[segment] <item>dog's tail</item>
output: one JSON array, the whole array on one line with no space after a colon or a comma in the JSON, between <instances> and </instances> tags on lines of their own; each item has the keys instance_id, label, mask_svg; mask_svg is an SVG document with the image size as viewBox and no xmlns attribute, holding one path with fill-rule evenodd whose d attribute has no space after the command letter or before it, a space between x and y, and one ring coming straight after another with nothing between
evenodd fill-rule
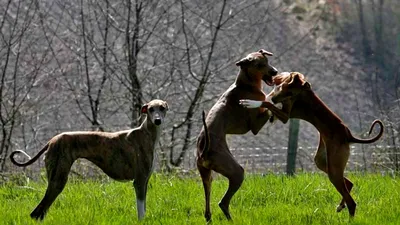
<instances>
[{"instance_id":1,"label":"dog's tail","mask_svg":"<svg viewBox=\"0 0 400 225\"><path fill-rule=\"evenodd\" d=\"M204 147L200 155L200 157L202 157L206 155L209 149L210 143L210 138L207 126L205 119L206 115L205 117L205 112L203 109L202 116L202 120L204 128L205 138L205 142Z\"/></svg>"},{"instance_id":2,"label":"dog's tail","mask_svg":"<svg viewBox=\"0 0 400 225\"><path fill-rule=\"evenodd\" d=\"M350 134L350 138L349 142L356 143L360 143L365 144L372 143L376 141L382 136L384 131L384 127L383 123L379 120L374 120L371 126L368 134L370 135L375 125L375 124L379 124L380 128L379 134L372 138L368 139L360 139L355 137Z\"/></svg>"},{"instance_id":3,"label":"dog's tail","mask_svg":"<svg viewBox=\"0 0 400 225\"><path fill-rule=\"evenodd\" d=\"M34 162L46 151L47 151L48 147L49 147L49 143L47 143L40 151L39 153L32 158L26 153L24 151L20 150L13 151L10 156L10 159L13 164L18 166L21 167L25 167L30 165ZM28 157L29 159L28 161L24 163L20 163L16 161L14 157L15 157L16 154L22 154Z\"/></svg>"}]
</instances>

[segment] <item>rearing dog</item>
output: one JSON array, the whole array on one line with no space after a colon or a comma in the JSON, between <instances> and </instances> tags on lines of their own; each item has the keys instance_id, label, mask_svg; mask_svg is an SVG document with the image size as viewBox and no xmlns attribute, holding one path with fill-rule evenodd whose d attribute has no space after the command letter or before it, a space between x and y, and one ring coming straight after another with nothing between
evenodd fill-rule
<instances>
[{"instance_id":1,"label":"rearing dog","mask_svg":"<svg viewBox=\"0 0 400 225\"><path fill-rule=\"evenodd\" d=\"M370 139L361 139L354 137L349 129L337 115L332 112L312 90L310 85L305 79L303 74L296 72L290 73L283 73L273 78L276 85L274 90L268 95L273 103L282 103L283 107L281 111L270 102L266 101L240 100L241 104L248 108L254 108L263 107L267 108L280 120L285 123L291 118L298 118L309 122L314 125L319 132L320 136L319 145L314 160L318 168L328 174L328 176L331 182L342 196L342 200L336 209L338 213L347 206L351 217L355 216L356 204L350 194L353 183L344 176L344 172L350 153L349 143L372 143L378 140L382 136L384 127L380 120L374 120L370 128L369 133L370 135L375 125L379 123L380 129L379 134Z\"/></svg>"},{"instance_id":2,"label":"rearing dog","mask_svg":"<svg viewBox=\"0 0 400 225\"><path fill-rule=\"evenodd\" d=\"M33 211L30 216L35 219L43 219L47 211L56 198L62 191L67 181L71 166L76 159L80 158L84 158L92 162L104 171L107 175L116 180L125 181L130 180L134 180L133 184L136 194L137 208L138 218L141 219L145 216L147 185L152 172L154 163L155 148L161 133L161 125L168 109L168 105L165 101L159 100L153 100L142 106L141 113L147 115L142 124L138 127L133 129L111 133L107 132L92 132L88 131L66 132L57 135L50 140L38 154L28 161L24 163L15 162L14 156L19 153L27 155L25 152L19 150L11 153L10 157L13 164L22 167L28 166L34 162L46 151L45 163L48 180L48 186L44 197L37 207Z\"/></svg>"},{"instance_id":3,"label":"rearing dog","mask_svg":"<svg viewBox=\"0 0 400 225\"><path fill-rule=\"evenodd\" d=\"M268 63L267 57L273 54L264 50L259 50L248 55L235 64L240 67L240 71L235 81L210 110L205 121L203 116L203 121L204 125L198 137L197 144L197 167L201 176L205 193L205 217L207 221L211 220L210 203L210 197L212 178L211 174L212 170L216 171L229 179L229 186L227 191L219 204L219 206L227 218L231 219L229 208L229 204L232 197L240 187L244 178L244 170L234 158L229 149L226 140L226 134L244 134L251 130L255 136L270 117L268 110L262 109L245 109L239 105L239 100L245 98L256 99L262 101L266 99L266 95L262 90L262 80L268 85L272 86L272 77L277 74L277 70Z\"/></svg>"}]
</instances>

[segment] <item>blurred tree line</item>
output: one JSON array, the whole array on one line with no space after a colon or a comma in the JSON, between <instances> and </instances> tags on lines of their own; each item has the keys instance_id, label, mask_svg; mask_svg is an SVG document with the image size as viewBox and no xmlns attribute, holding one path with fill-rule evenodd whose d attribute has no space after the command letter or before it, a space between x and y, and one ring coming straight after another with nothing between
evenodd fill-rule
<instances>
[{"instance_id":1,"label":"blurred tree line","mask_svg":"<svg viewBox=\"0 0 400 225\"><path fill-rule=\"evenodd\" d=\"M335 24L337 28L337 41L343 44L349 53L357 56L362 64L362 68L367 76L365 78L368 84L368 90L381 115L386 122L386 145L399 146L400 117L399 119L400 101L400 22L400 2L388 0L358 0L356 1L330 1L337 6L335 13ZM397 146L393 150L392 161L395 162L395 170L400 171L400 152Z\"/></svg>"},{"instance_id":2,"label":"blurred tree line","mask_svg":"<svg viewBox=\"0 0 400 225\"><path fill-rule=\"evenodd\" d=\"M306 74L321 96L337 93L337 98L330 98L328 102L350 123L353 114L358 115L359 124L353 124L358 130L367 127L370 121L362 122L364 118L383 117L388 127L385 141L391 145L398 146L399 114L400 105L399 101L400 5L397 0L301 0L259 0L245 1L173 0L157 1L139 0L101 1L86 0L56 1L20 0L0 0L3 6L0 11L0 170L7 170L8 156L12 150L21 149L33 154L50 138L60 132L74 130L90 130L113 131L135 127L140 123L140 106L150 100L158 97L169 102L170 109L160 144L160 164L165 168L181 166L187 154L192 154L200 127L201 110L209 110L222 92L233 82L237 72L234 62L249 53L262 48L276 53L269 61L281 71L299 71ZM271 128L267 128L256 141L263 145L286 143L286 128L278 132L271 132ZM324 88L335 85L335 89ZM306 135L302 140L308 140Z\"/></svg>"}]
</instances>

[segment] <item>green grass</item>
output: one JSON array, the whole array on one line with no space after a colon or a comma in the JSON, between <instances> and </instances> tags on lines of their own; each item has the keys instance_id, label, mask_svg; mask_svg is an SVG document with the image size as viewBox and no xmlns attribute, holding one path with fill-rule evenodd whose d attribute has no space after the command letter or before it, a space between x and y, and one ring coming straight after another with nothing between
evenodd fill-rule
<instances>
[{"instance_id":1,"label":"green grass","mask_svg":"<svg viewBox=\"0 0 400 225\"><path fill-rule=\"evenodd\" d=\"M349 220L347 209L340 213L335 212L336 206L339 202L340 197L325 175L319 174L302 173L294 177L287 177L283 175L247 175L241 188L234 197L231 203L231 213L234 221L231 223L226 220L218 206L219 202L227 188L227 180L219 176L214 179L212 188L211 205L213 224L365 224L400 224L400 179L373 174L352 174L348 176L355 184L352 194L358 204L355 219ZM178 224L206 224L203 216L204 206L203 188L199 177L187 178L171 175L154 174L150 180L147 202L147 210L145 219L141 222L137 221L135 197L131 182L125 183L111 181L82 181L78 179L70 179L65 189L53 204L42 224ZM9 182L0 186L0 224L39 224L28 216L42 198L46 188L46 182L31 182L24 186L19 186L13 183Z\"/></svg>"}]
</instances>

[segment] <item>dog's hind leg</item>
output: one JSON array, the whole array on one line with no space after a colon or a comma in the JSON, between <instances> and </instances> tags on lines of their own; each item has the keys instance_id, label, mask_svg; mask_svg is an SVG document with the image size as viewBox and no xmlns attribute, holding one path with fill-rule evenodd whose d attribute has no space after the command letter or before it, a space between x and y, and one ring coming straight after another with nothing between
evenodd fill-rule
<instances>
[{"instance_id":1,"label":"dog's hind leg","mask_svg":"<svg viewBox=\"0 0 400 225\"><path fill-rule=\"evenodd\" d=\"M333 172L329 171L329 178L332 183L338 191L342 196L346 205L348 206L349 213L352 218L355 214L356 204L354 200L351 196L346 186L343 175L338 174L335 172Z\"/></svg>"},{"instance_id":2,"label":"dog's hind leg","mask_svg":"<svg viewBox=\"0 0 400 225\"><path fill-rule=\"evenodd\" d=\"M345 200L343 197L341 201L339 204L336 209L337 212L341 212L344 208L346 208ZM353 183L345 177L344 178L345 184L348 191L350 194L351 189L352 191Z\"/></svg>"},{"instance_id":3,"label":"dog's hind leg","mask_svg":"<svg viewBox=\"0 0 400 225\"><path fill-rule=\"evenodd\" d=\"M332 151L327 151L328 161L328 175L331 182L342 196L344 201L348 208L350 216L353 217L355 214L356 204L353 198L351 197L350 192L347 186L351 184L346 183L346 180L352 183L344 177L344 171L349 155L349 145L343 145L341 146L336 146L337 149L329 149ZM338 205L337 211L338 209L342 205ZM340 156L336 154L337 152Z\"/></svg>"},{"instance_id":4,"label":"dog's hind leg","mask_svg":"<svg viewBox=\"0 0 400 225\"><path fill-rule=\"evenodd\" d=\"M210 169L206 168L201 165L197 164L198 170L201 176L202 181L205 194L205 211L204 216L207 222L211 220L210 200L211 189L212 179L212 172Z\"/></svg>"},{"instance_id":5,"label":"dog's hind leg","mask_svg":"<svg viewBox=\"0 0 400 225\"><path fill-rule=\"evenodd\" d=\"M314 157L314 161L318 169L322 170L323 172L328 173L328 169L327 158L326 146L321 136L320 138L319 145Z\"/></svg>"},{"instance_id":6,"label":"dog's hind leg","mask_svg":"<svg viewBox=\"0 0 400 225\"><path fill-rule=\"evenodd\" d=\"M240 166L230 153L228 150L219 152L218 157L221 161L218 166L212 169L228 178L229 182L229 187L225 194L219 203L219 206L225 215L228 220L231 220L231 216L229 210L229 205L231 200L233 196L237 191L240 187L244 179L244 170L242 166Z\"/></svg>"},{"instance_id":7,"label":"dog's hind leg","mask_svg":"<svg viewBox=\"0 0 400 225\"><path fill-rule=\"evenodd\" d=\"M320 140L317 152L315 154L314 161L318 169L319 169L328 174L328 170L327 155L325 143L324 143L322 138L320 136ZM339 212L343 210L346 207L344 198L343 197L341 201L339 204L336 209L337 212ZM344 178L345 184L348 191L349 192L350 192L353 186L353 183L345 177Z\"/></svg>"},{"instance_id":8,"label":"dog's hind leg","mask_svg":"<svg viewBox=\"0 0 400 225\"><path fill-rule=\"evenodd\" d=\"M32 219L38 219L42 220L44 217L47 211L57 197L62 191L67 183L68 177L69 172L72 165L69 161L64 159L62 160L58 160L48 163L47 159L52 157L46 157L46 167L48 178L48 186L45 195L39 204L32 212L30 215Z\"/></svg>"}]
</instances>

